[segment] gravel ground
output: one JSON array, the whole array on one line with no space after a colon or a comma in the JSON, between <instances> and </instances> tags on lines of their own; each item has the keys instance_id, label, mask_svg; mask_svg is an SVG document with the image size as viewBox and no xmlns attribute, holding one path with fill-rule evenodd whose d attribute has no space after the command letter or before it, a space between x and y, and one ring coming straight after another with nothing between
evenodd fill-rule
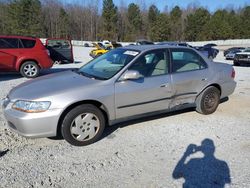
<instances>
[{"instance_id":1,"label":"gravel ground","mask_svg":"<svg viewBox=\"0 0 250 188\"><path fill-rule=\"evenodd\" d=\"M221 104L214 114L206 116L197 113L191 110L157 116L107 128L104 137L98 142L85 147L73 147L63 140L55 140L46 138L38 139L27 139L9 131L3 118L2 111L0 111L0 187L118 187L126 187L130 188L143 187L151 188L156 187L182 187L183 182L190 183L197 181L203 183L214 175L222 178L215 181L212 187L224 187L218 184L231 181L228 187L246 188L250 187L250 75L249 77L250 67L235 67L237 86L236 90L229 100ZM0 74L0 98L5 97L11 88L27 80L16 74ZM64 70L68 68L80 66L90 59L87 55L90 49L77 47L74 50L77 63L72 65L56 65L51 70L42 72L47 74ZM185 151L190 144L200 145L204 139L210 139L210 142L204 142L203 146L208 152L202 160L196 158L201 158L205 155L199 151L187 157ZM178 163L186 161L182 166L178 165L177 170L184 172L173 175L174 170ZM216 60L232 64L224 59L221 52ZM215 147L214 157L211 148L211 140ZM188 169L184 166L191 158L193 163L188 163ZM187 159L180 160L184 154ZM230 172L226 169L227 165Z\"/></svg>"}]
</instances>

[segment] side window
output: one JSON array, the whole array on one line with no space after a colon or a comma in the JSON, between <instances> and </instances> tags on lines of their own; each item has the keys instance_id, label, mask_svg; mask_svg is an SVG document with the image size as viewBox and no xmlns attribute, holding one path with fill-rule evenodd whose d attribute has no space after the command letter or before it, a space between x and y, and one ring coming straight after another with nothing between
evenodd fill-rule
<instances>
[{"instance_id":1,"label":"side window","mask_svg":"<svg viewBox=\"0 0 250 188\"><path fill-rule=\"evenodd\" d=\"M168 68L169 62L168 64L169 59L165 50L155 50L144 54L138 58L134 64L129 67L129 70L136 70L145 77L149 77L154 76L163 75L168 73Z\"/></svg>"},{"instance_id":2,"label":"side window","mask_svg":"<svg viewBox=\"0 0 250 188\"><path fill-rule=\"evenodd\" d=\"M66 40L57 40L49 39L47 42L47 46L50 47L54 48L57 49L55 48L62 49L69 49L71 48L70 41Z\"/></svg>"},{"instance_id":3,"label":"side window","mask_svg":"<svg viewBox=\"0 0 250 188\"><path fill-rule=\"evenodd\" d=\"M36 42L35 40L21 39L22 45L23 43L24 48L33 48L35 46Z\"/></svg>"},{"instance_id":4,"label":"side window","mask_svg":"<svg viewBox=\"0 0 250 188\"><path fill-rule=\"evenodd\" d=\"M180 72L193 71L203 69L207 67L206 63L204 61L200 56L200 55L193 51L188 49L173 49L172 51L171 49L172 65L172 72L175 73Z\"/></svg>"},{"instance_id":5,"label":"side window","mask_svg":"<svg viewBox=\"0 0 250 188\"><path fill-rule=\"evenodd\" d=\"M5 49L12 49L19 48L19 42L17 38L0 38L0 48Z\"/></svg>"}]
</instances>

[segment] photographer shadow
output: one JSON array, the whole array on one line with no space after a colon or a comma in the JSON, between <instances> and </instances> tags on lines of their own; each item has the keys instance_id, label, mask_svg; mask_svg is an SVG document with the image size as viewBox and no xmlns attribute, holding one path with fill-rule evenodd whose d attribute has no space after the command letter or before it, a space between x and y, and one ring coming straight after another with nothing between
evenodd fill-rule
<instances>
[{"instance_id":1,"label":"photographer shadow","mask_svg":"<svg viewBox=\"0 0 250 188\"><path fill-rule=\"evenodd\" d=\"M172 175L174 179L184 178L186 180L183 184L183 188L224 188L226 184L231 184L230 172L229 168L226 162L218 159L214 156L215 148L213 141L210 139L204 139L201 144L201 146L197 146L191 143L187 148L187 149L183 156L178 163L175 168ZM202 152L205 156L201 158L193 158L189 160L186 164L187 157L197 152Z\"/></svg>"}]
</instances>

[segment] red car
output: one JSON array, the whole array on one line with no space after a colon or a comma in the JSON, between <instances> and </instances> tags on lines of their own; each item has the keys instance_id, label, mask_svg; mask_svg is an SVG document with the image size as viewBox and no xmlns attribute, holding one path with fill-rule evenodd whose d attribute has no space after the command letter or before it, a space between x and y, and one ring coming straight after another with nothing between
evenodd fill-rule
<instances>
[{"instance_id":1,"label":"red car","mask_svg":"<svg viewBox=\"0 0 250 188\"><path fill-rule=\"evenodd\" d=\"M52 67L53 64L48 51L42 43L39 38L28 37L14 36L0 36L0 72L20 72L22 76L29 78L33 78L39 75L41 69L46 69Z\"/></svg>"}]
</instances>

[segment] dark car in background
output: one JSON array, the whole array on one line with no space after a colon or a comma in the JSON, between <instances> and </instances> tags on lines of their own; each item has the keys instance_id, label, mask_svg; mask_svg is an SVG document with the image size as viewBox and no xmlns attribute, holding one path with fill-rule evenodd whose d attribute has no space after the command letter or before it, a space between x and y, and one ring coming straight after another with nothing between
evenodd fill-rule
<instances>
[{"instance_id":1,"label":"dark car in background","mask_svg":"<svg viewBox=\"0 0 250 188\"><path fill-rule=\"evenodd\" d=\"M69 63L73 63L74 61L73 53L73 49L71 41L66 39L54 38L48 38L46 41L46 47L49 51L51 59L53 60L55 64Z\"/></svg>"},{"instance_id":2,"label":"dark car in background","mask_svg":"<svg viewBox=\"0 0 250 188\"><path fill-rule=\"evenodd\" d=\"M248 48L247 48L242 52L236 53L234 59L234 63L233 61L234 66L239 66L244 64L246 65L250 65L250 47Z\"/></svg>"},{"instance_id":3,"label":"dark car in background","mask_svg":"<svg viewBox=\"0 0 250 188\"><path fill-rule=\"evenodd\" d=\"M203 54L208 58L211 60L215 58L219 52L219 50L215 48L214 48L210 45L206 45L202 46L194 47L195 49L199 51Z\"/></svg>"},{"instance_id":4,"label":"dark car in background","mask_svg":"<svg viewBox=\"0 0 250 188\"><path fill-rule=\"evenodd\" d=\"M236 50L243 50L246 48L242 47L234 47L230 48L224 51L224 56L225 56L229 53Z\"/></svg>"},{"instance_id":5,"label":"dark car in background","mask_svg":"<svg viewBox=\"0 0 250 188\"><path fill-rule=\"evenodd\" d=\"M138 40L136 41L136 45L153 45L154 43L150 41L143 39Z\"/></svg>"},{"instance_id":6,"label":"dark car in background","mask_svg":"<svg viewBox=\"0 0 250 188\"><path fill-rule=\"evenodd\" d=\"M185 42L171 42L165 41L167 42L162 42L158 43L158 45L162 45L179 46L183 46L193 48L199 51L205 56L210 59L214 59L217 55L219 52L219 50L212 47L217 45L213 44L207 44L203 46L192 46Z\"/></svg>"},{"instance_id":7,"label":"dark car in background","mask_svg":"<svg viewBox=\"0 0 250 188\"><path fill-rule=\"evenodd\" d=\"M236 54L245 50L237 49L233 49L235 50L232 50L228 53L225 55L225 59L228 60L234 60Z\"/></svg>"},{"instance_id":8,"label":"dark car in background","mask_svg":"<svg viewBox=\"0 0 250 188\"><path fill-rule=\"evenodd\" d=\"M20 72L22 76L29 78L33 78L38 76L41 69L46 69L52 67L53 64L51 59L50 59L48 51L42 43L39 38L28 37L20 36L0 36L0 72Z\"/></svg>"}]
</instances>

